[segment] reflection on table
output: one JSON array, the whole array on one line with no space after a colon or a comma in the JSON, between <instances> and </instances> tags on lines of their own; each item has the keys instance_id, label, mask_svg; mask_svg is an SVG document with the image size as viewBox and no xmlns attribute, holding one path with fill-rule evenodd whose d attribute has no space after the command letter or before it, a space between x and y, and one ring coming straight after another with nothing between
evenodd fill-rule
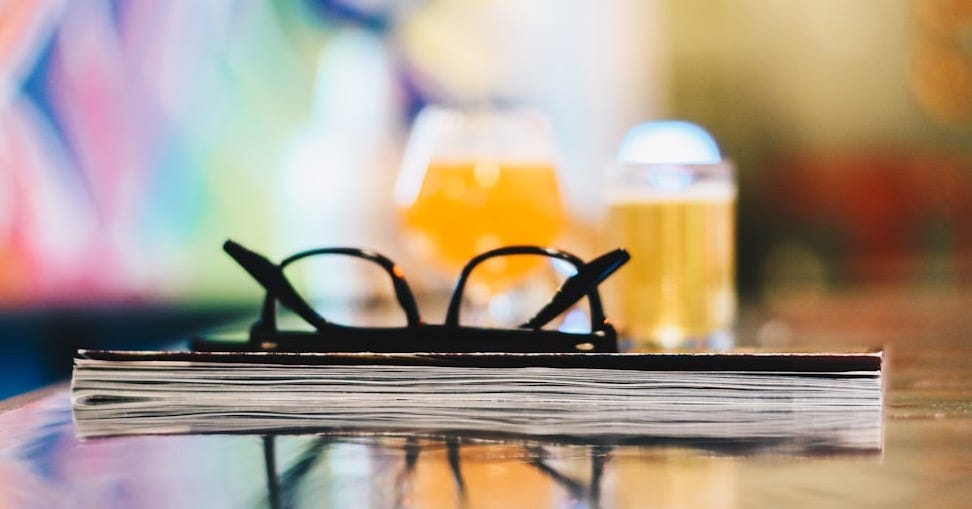
<instances>
[{"instance_id":1,"label":"reflection on table","mask_svg":"<svg viewBox=\"0 0 972 509\"><path fill-rule=\"evenodd\" d=\"M0 507L438 507L748 507L839 506L962 507L968 503L968 480L972 473L972 321L967 294L957 293L946 298L877 292L811 301L777 302L755 314L744 314L739 335L781 348L801 345L817 347L885 345L888 356L881 448L834 448L798 438L711 440L646 437L628 441L591 441L581 437L522 437L481 434L389 433L315 430L313 434L234 434L139 436L78 440L73 424L67 387L56 387L26 403L6 402L0 420Z\"/></svg>"},{"instance_id":2,"label":"reflection on table","mask_svg":"<svg viewBox=\"0 0 972 509\"><path fill-rule=\"evenodd\" d=\"M738 463L755 459L837 459L858 462L880 462L881 448L837 447L809 437L759 437L731 439L700 439L633 436L626 439L545 438L466 433L457 434L352 432L337 430L307 434L260 435L235 434L126 436L79 440L75 438L67 394L60 392L0 417L9 441L4 457L6 480L12 488L0 500L13 507L36 502L40 492L51 505L82 500L84 507L267 506L272 508L309 506L434 507L664 506L731 507Z\"/></svg>"}]
</instances>

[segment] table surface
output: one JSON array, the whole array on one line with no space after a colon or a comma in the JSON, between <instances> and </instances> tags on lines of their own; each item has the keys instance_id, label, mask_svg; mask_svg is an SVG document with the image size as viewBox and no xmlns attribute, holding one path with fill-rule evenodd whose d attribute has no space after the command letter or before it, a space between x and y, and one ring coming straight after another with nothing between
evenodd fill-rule
<instances>
[{"instance_id":1,"label":"table surface","mask_svg":"<svg viewBox=\"0 0 972 509\"><path fill-rule=\"evenodd\" d=\"M715 443L707 441L657 439L626 445L510 438L483 440L462 436L210 435L141 436L80 441L74 434L68 386L61 386L0 403L0 507L454 507L902 507L946 507L970 505L972 469L972 293L959 291L923 292L876 289L838 296L785 298L746 311L740 320L739 337L746 342L783 350L795 347L830 348L882 345L886 351L883 447L868 451L809 448L787 442Z\"/></svg>"}]
</instances>

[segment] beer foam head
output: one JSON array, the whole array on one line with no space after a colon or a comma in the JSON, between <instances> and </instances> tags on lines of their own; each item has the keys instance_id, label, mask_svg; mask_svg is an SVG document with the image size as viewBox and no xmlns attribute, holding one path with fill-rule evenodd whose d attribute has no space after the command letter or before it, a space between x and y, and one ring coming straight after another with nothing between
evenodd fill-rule
<instances>
[{"instance_id":1,"label":"beer foam head","mask_svg":"<svg viewBox=\"0 0 972 509\"><path fill-rule=\"evenodd\" d=\"M737 193L733 184L729 182L700 182L676 191L654 188L647 186L612 186L607 193L608 204L639 204L669 202L687 203L692 202L731 202L735 200Z\"/></svg>"},{"instance_id":2,"label":"beer foam head","mask_svg":"<svg viewBox=\"0 0 972 509\"><path fill-rule=\"evenodd\" d=\"M718 164L722 159L720 151L714 139L705 129L691 122L668 120L642 123L630 129L623 138L618 151L617 160L619 164Z\"/></svg>"}]
</instances>

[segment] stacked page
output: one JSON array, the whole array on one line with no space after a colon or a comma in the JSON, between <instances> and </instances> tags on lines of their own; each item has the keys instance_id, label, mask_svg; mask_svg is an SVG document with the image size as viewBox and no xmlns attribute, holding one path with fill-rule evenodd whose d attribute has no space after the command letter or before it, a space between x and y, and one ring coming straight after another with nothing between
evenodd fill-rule
<instances>
[{"instance_id":1,"label":"stacked page","mask_svg":"<svg viewBox=\"0 0 972 509\"><path fill-rule=\"evenodd\" d=\"M752 439L798 437L839 447L879 448L881 439L881 353L815 354L728 353L698 354L307 354L80 351L76 359L72 387L76 432L83 437L154 433L220 433L325 431L464 432L524 436L581 436L607 440L637 437Z\"/></svg>"}]
</instances>

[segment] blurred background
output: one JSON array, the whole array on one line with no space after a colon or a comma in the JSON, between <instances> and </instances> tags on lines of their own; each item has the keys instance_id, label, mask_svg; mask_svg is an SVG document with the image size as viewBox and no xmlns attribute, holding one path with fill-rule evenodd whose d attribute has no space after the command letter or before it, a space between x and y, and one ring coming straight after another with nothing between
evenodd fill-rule
<instances>
[{"instance_id":1,"label":"blurred background","mask_svg":"<svg viewBox=\"0 0 972 509\"><path fill-rule=\"evenodd\" d=\"M151 2L120 0L0 0L0 399L68 376L73 350L82 347L151 347L203 326L252 315L258 307L259 290L219 249L230 237L278 259L303 247L345 244L372 247L397 259L413 274L424 266L404 247L392 195L411 121L425 104L517 103L535 107L550 115L560 152L559 177L570 221L559 243L589 258L596 250L603 173L625 131L639 121L672 117L696 122L710 131L736 166L739 178L737 279L742 303L770 306L782 299L892 288L922 293L962 293L972 269L972 0L885 0L782 2L771 0L536 0L232 0Z\"/></svg>"}]
</instances>

